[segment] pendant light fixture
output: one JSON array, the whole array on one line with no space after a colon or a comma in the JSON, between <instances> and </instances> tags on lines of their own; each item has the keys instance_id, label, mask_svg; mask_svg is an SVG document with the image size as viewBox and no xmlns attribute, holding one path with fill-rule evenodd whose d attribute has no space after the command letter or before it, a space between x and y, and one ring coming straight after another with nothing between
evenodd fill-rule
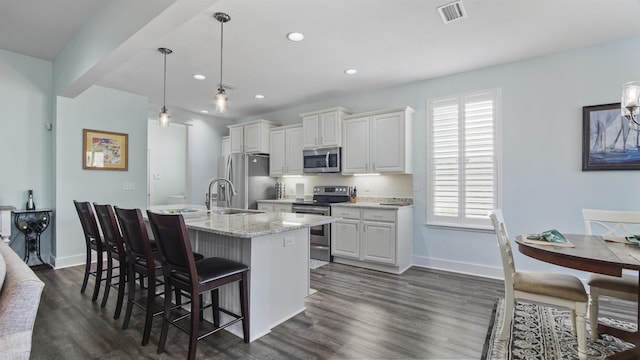
<instances>
[{"instance_id":1,"label":"pendant light fixture","mask_svg":"<svg viewBox=\"0 0 640 360\"><path fill-rule=\"evenodd\" d=\"M214 98L216 111L220 113L224 113L226 111L228 98L225 91L223 87L222 75L223 71L223 27L225 23L230 21L230 17L228 14L220 12L216 12L213 16L217 21L221 23L220 62L220 79L218 91Z\"/></svg>"},{"instance_id":2,"label":"pendant light fixture","mask_svg":"<svg viewBox=\"0 0 640 360\"><path fill-rule=\"evenodd\" d=\"M172 53L172 50L167 48L158 48L158 51L164 55L164 68L163 75L164 73L163 85L163 105L160 113L159 114L159 123L160 127L169 127L169 121L170 117L167 112L166 105L166 56Z\"/></svg>"}]
</instances>

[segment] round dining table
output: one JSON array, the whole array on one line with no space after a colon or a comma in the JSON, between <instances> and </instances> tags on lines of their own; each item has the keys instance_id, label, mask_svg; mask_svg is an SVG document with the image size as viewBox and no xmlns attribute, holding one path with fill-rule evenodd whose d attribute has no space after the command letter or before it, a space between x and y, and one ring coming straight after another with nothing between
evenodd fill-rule
<instances>
[{"instance_id":1,"label":"round dining table","mask_svg":"<svg viewBox=\"0 0 640 360\"><path fill-rule=\"evenodd\" d=\"M520 253L535 259L560 266L589 272L621 277L624 269L629 270L640 271L640 247L636 244L609 241L605 241L603 237L583 234L563 234L572 246L560 246L527 241L527 235L517 235L516 240ZM634 348L611 355L606 359L640 359L640 334L638 330L631 332L601 324L597 324L599 333L605 333L634 344ZM638 313L637 320L640 325L640 302L638 302ZM640 272L639 273L639 286L640 284Z\"/></svg>"}]
</instances>

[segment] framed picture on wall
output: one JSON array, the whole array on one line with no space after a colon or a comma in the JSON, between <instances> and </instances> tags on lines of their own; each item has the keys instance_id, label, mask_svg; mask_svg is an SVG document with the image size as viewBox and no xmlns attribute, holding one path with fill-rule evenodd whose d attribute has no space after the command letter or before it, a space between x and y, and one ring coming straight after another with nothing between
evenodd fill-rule
<instances>
[{"instance_id":1,"label":"framed picture on wall","mask_svg":"<svg viewBox=\"0 0 640 360\"><path fill-rule=\"evenodd\" d=\"M83 129L83 169L90 170L113 170L128 171L128 134L111 132L99 130Z\"/></svg>"},{"instance_id":2,"label":"framed picture on wall","mask_svg":"<svg viewBox=\"0 0 640 360\"><path fill-rule=\"evenodd\" d=\"M640 126L629 122L625 117L621 116L620 103L606 104L583 107L583 171L598 170L635 170L640 169Z\"/></svg>"}]
</instances>

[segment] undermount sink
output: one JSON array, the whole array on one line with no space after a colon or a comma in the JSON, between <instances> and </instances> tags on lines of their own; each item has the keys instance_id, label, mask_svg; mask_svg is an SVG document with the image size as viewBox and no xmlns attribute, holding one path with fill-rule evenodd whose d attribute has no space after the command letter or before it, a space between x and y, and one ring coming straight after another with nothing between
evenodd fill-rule
<instances>
[{"instance_id":1,"label":"undermount sink","mask_svg":"<svg viewBox=\"0 0 640 360\"><path fill-rule=\"evenodd\" d=\"M224 215L247 214L255 214L264 213L264 211L257 210L243 209L225 208L212 210L211 209L211 213L215 214Z\"/></svg>"}]
</instances>

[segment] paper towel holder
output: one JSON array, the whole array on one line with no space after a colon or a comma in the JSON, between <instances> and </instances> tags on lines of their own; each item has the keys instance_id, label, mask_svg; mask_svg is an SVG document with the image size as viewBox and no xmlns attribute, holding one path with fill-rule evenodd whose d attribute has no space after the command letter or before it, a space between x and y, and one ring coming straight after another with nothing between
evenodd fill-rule
<instances>
[{"instance_id":1,"label":"paper towel holder","mask_svg":"<svg viewBox=\"0 0 640 360\"><path fill-rule=\"evenodd\" d=\"M296 200L294 201L300 202L304 202L304 183L296 183Z\"/></svg>"}]
</instances>

